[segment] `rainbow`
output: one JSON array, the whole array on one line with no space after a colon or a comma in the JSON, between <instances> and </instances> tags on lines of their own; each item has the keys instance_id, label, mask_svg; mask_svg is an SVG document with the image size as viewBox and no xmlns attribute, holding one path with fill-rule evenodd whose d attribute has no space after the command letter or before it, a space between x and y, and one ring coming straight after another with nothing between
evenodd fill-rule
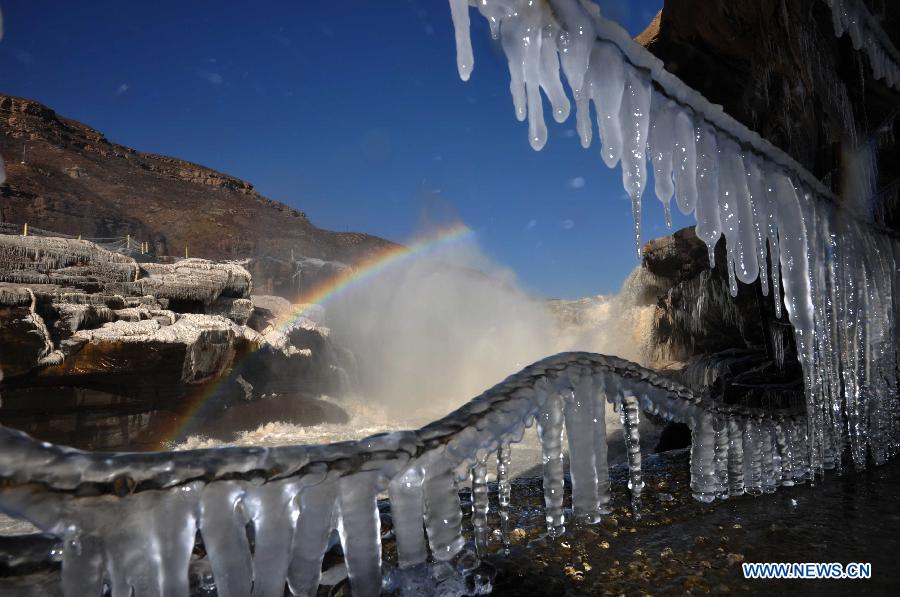
<instances>
[{"instance_id":1,"label":"rainbow","mask_svg":"<svg viewBox=\"0 0 900 597\"><path fill-rule=\"evenodd\" d=\"M296 321L308 315L314 306L323 305L352 289L362 285L383 273L411 260L434 253L474 235L473 231L461 222L435 231L406 245L394 245L371 255L351 268L329 278L297 297L292 309L279 317L273 325L274 330L284 332L293 326ZM187 400L181 415L177 416L157 437L158 450L168 448L175 440L189 435L190 429L202 409L228 377L224 375L217 380L203 386L203 390ZM232 369L238 369L249 356L260 349L263 345L256 345L251 351L232 364Z\"/></svg>"}]
</instances>

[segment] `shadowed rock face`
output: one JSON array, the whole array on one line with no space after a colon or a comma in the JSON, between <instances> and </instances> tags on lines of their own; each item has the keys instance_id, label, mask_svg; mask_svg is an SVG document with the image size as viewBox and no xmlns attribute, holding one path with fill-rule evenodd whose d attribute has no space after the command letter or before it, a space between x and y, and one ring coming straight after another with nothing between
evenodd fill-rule
<instances>
[{"instance_id":1,"label":"shadowed rock face","mask_svg":"<svg viewBox=\"0 0 900 597\"><path fill-rule=\"evenodd\" d=\"M278 297L259 297L260 311L254 310L250 273L238 263L188 259L169 264L142 263L81 240L0 235L0 369L3 373L1 423L26 430L41 439L90 448L154 448L157 436L172 439L168 430L192 416L197 405L205 405L193 428L226 435L241 421L232 414L229 421L220 421L227 407L277 395L305 398L291 403L284 414L289 420L316 423L335 415L339 408L314 402L314 396L339 393L347 387L349 375L340 365L343 355L331 342L328 329L303 316L287 324L282 318L296 308Z\"/></svg>"},{"instance_id":2,"label":"shadowed rock face","mask_svg":"<svg viewBox=\"0 0 900 597\"><path fill-rule=\"evenodd\" d=\"M772 296L763 296L759 280L750 286L739 282L737 297L730 296L724 238L717 244L715 268L709 267L706 245L697 238L693 228L684 228L670 236L650 241L644 248L642 265L661 282L652 331L651 344L657 352L655 360L679 370L676 378L698 391L707 391L729 403L742 403L757 407L797 407L803 403L802 373L797 359L792 326L783 312L780 318L776 316Z\"/></svg>"},{"instance_id":3,"label":"shadowed rock face","mask_svg":"<svg viewBox=\"0 0 900 597\"><path fill-rule=\"evenodd\" d=\"M877 188L882 206L875 219L895 230L900 230L900 184L900 148L896 143L899 93L876 79L866 58L852 47L849 37L835 38L828 4L819 0L760 0L737 2L730 0L665 0L663 10L636 40L665 62L665 67L714 103L722 104L726 112L792 156L839 195L845 183L847 152L858 144L873 143L877 149ZM864 2L896 45L900 47L900 2L872 0Z\"/></svg>"},{"instance_id":4,"label":"shadowed rock face","mask_svg":"<svg viewBox=\"0 0 900 597\"><path fill-rule=\"evenodd\" d=\"M0 186L0 220L20 226L26 222L35 227L87 238L132 236L137 242L149 241L150 254L184 256L186 246L190 256L212 259L255 259L248 265L258 288L268 293L293 297L299 292L293 255L328 261L352 263L394 244L366 234L324 231L311 224L304 213L261 196L249 183L202 166L169 157L147 154L110 142L99 131L56 114L52 109L30 100L0 94L0 152L7 164L7 184ZM317 264L306 264L304 282L308 284Z\"/></svg>"}]
</instances>

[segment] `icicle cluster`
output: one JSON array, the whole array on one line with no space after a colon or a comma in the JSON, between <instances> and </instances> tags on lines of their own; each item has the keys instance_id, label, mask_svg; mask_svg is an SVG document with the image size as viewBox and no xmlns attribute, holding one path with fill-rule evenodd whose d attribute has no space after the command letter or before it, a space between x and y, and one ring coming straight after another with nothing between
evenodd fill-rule
<instances>
[{"instance_id":1,"label":"icicle cluster","mask_svg":"<svg viewBox=\"0 0 900 597\"><path fill-rule=\"evenodd\" d=\"M547 140L540 92L546 94L558 121L567 118L570 105L561 83L560 69L575 99L577 127L584 147L589 147L594 129L590 116L591 103L597 116L602 158L610 168L621 161L624 187L632 198L636 244L639 252L641 203L648 163L654 168L656 194L668 211L673 196L680 211L696 216L696 234L707 244L712 265L716 242L725 235L730 293L736 295L739 281L748 284L759 280L764 294L772 294L778 318L783 305L793 326L805 383L808 418L803 459L815 474L822 474L829 444L840 449L849 438L854 462L863 467L869 453L877 463L895 455L900 441L897 396L896 302L898 239L835 209L836 199L810 172L666 71L662 62L636 43L619 26L605 19L590 0L450 0L456 34L459 69L466 79L474 68L465 7L471 4L489 21L492 35L500 38L508 60L515 113L520 120L528 119L530 144L539 150ZM851 36L868 42L877 38L871 27L861 34L861 12L848 13L844 2L839 21L845 24L851 13Z\"/></svg>"},{"instance_id":2,"label":"icicle cluster","mask_svg":"<svg viewBox=\"0 0 900 597\"><path fill-rule=\"evenodd\" d=\"M564 353L539 361L482 394L448 416L417 431L391 433L333 445L272 448L237 448L154 454L93 454L38 442L19 432L0 427L0 510L25 519L63 540L62 583L66 595L100 595L105 584L113 596L188 594L188 566L196 539L202 540L218 595L282 595L286 583L294 595L314 594L321 578L323 558L337 530L354 595L377 595L382 589L381 529L376 499L386 491L389 495L400 573L389 577L426 582L428 566L470 571L477 558L465 548L458 483L471 481L476 552L487 550L487 471L496 465L503 545L508 545L509 469L510 448L536 419L543 452L547 533L554 537L565 531L563 431L568 439L573 511L579 522L594 523L607 513L610 492L604 403L614 403L625 424L630 489L637 514L642 488L638 420L640 408L665 419L701 425L692 448L692 488L699 499L737 493L744 486L737 474L754 480L747 492L767 491L797 479L791 455L802 453L802 420L746 411L722 411L710 400L694 396L687 388L623 359L585 353Z\"/></svg>"},{"instance_id":3,"label":"icicle cluster","mask_svg":"<svg viewBox=\"0 0 900 597\"><path fill-rule=\"evenodd\" d=\"M16 283L42 283L65 284L69 278L83 278L87 276L95 281L116 283L134 281L138 275L138 268L134 260L117 253L106 250L89 241L54 237L6 235L0 234L0 281Z\"/></svg>"},{"instance_id":4,"label":"icicle cluster","mask_svg":"<svg viewBox=\"0 0 900 597\"><path fill-rule=\"evenodd\" d=\"M831 9L835 34L838 38L848 32L855 50L864 50L868 58L876 80L883 79L889 87L900 89L900 54L887 35L861 0L824 0Z\"/></svg>"}]
</instances>

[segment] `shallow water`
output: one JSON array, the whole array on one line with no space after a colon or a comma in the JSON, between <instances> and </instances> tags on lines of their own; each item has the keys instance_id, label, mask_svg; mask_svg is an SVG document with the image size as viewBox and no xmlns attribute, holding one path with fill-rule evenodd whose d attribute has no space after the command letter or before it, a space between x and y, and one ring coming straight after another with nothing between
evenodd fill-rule
<instances>
[{"instance_id":1,"label":"shallow water","mask_svg":"<svg viewBox=\"0 0 900 597\"><path fill-rule=\"evenodd\" d=\"M499 570L495 583L496 594L558 595L563 594L605 594L762 593L785 595L811 592L839 596L858 589L871 594L894 594L900 583L896 545L900 522L895 496L900 488L900 462L840 477L832 474L818 484L779 489L776 493L757 497L745 496L703 505L690 498L687 450L653 456L644 463L645 489L640 521L630 512L625 470L620 467L613 471L613 514L600 525L571 529L567 535L555 541L544 540L539 480L520 480L513 491L515 524L518 528L510 556L488 558ZM740 562L871 562L871 580L744 580Z\"/></svg>"}]
</instances>

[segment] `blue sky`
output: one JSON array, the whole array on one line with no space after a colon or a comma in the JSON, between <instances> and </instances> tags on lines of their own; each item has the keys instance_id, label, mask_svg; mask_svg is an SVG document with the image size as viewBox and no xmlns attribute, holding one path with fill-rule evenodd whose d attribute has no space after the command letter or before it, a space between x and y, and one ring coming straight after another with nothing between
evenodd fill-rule
<instances>
[{"instance_id":1,"label":"blue sky","mask_svg":"<svg viewBox=\"0 0 900 597\"><path fill-rule=\"evenodd\" d=\"M315 224L329 229L363 231L401 242L415 235L424 223L459 218L473 228L488 255L514 270L525 287L545 296L572 297L615 291L636 263L632 248L630 205L622 189L620 170L608 170L600 161L598 146L583 151L574 132L573 118L559 126L551 121L549 143L540 153L529 149L526 126L514 118L505 61L482 19L473 15L474 74L467 84L458 79L449 8L444 0L215 1L202 2L94 0L86 2L2 1L7 33L0 47L0 91L36 99L105 133L111 140L142 150L191 160L250 181L265 195L305 211ZM661 6L663 0L600 1L603 11L637 35ZM661 206L650 190L645 196L645 239L665 234ZM676 227L689 224L679 217Z\"/></svg>"}]
</instances>

